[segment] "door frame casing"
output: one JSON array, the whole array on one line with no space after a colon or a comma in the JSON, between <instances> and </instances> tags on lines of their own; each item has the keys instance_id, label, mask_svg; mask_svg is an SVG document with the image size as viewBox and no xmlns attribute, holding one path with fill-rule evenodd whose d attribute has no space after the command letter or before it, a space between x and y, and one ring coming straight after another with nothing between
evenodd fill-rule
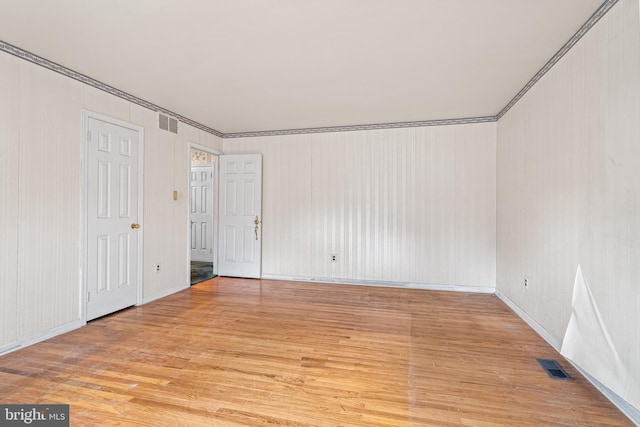
<instances>
[{"instance_id":1,"label":"door frame casing","mask_svg":"<svg viewBox=\"0 0 640 427\"><path fill-rule=\"evenodd\" d=\"M209 153L216 157L216 167L213 173L212 198L214 205L212 210L213 218L213 237L212 246L213 252L212 256L213 264L213 272L216 276L218 272L218 229L217 231L218 221L219 203L218 199L219 195L219 161L218 157L224 153L219 150L192 142L188 142L187 148L189 167L189 173L186 178L189 197L189 202L186 207L187 211L187 221L186 223L188 239L186 248L187 252L187 260L186 283L190 283L191 271L191 235L190 212L190 197L191 192L190 189L191 183L190 179L191 163L191 154L193 149Z\"/></svg>"},{"instance_id":2,"label":"door frame casing","mask_svg":"<svg viewBox=\"0 0 640 427\"><path fill-rule=\"evenodd\" d=\"M81 160L82 179L81 190L81 227L80 264L81 268L80 277L80 289L79 310L80 318L83 324L87 324L88 265L88 161L87 137L89 130L89 120L94 119L130 129L138 132L138 157L137 214L138 222L141 226L138 232L138 243L136 249L138 257L137 274L136 305L141 305L143 300L144 266L144 222L143 218L144 208L143 204L144 164L144 127L135 124L82 108Z\"/></svg>"}]
</instances>

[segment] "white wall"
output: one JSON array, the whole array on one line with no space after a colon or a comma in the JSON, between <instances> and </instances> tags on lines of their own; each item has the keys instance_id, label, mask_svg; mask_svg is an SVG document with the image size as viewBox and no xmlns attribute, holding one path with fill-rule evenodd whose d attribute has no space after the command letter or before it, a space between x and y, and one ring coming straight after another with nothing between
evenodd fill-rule
<instances>
[{"instance_id":1,"label":"white wall","mask_svg":"<svg viewBox=\"0 0 640 427\"><path fill-rule=\"evenodd\" d=\"M224 140L224 154L263 153L263 275L284 276L489 287L495 287L495 157L496 123L466 125L249 138ZM337 262L330 262L330 254L337 254Z\"/></svg>"},{"instance_id":2,"label":"white wall","mask_svg":"<svg viewBox=\"0 0 640 427\"><path fill-rule=\"evenodd\" d=\"M498 228L497 287L548 333L557 346L561 345L572 311L572 291L577 268L580 263L627 376L628 384L614 384L601 377L597 378L630 403L640 408L640 253L640 34L638 0L622 0L498 122L497 174L498 178ZM594 353L605 351L599 348L585 348L583 352ZM522 284L525 274L531 282L526 290ZM617 370L614 360L604 369ZM595 366L581 366L588 372L595 372Z\"/></svg>"},{"instance_id":3,"label":"white wall","mask_svg":"<svg viewBox=\"0 0 640 427\"><path fill-rule=\"evenodd\" d=\"M542 327L559 347L571 314L571 298L577 265L581 265L629 379L627 385L604 383L640 408L640 343L637 326L640 322L640 95L640 26L637 0L622 0L497 123L224 140L224 152L264 154L263 271L265 275L496 287ZM145 302L188 286L188 204L189 142L222 150L221 139L181 123L179 136L157 130L156 113L4 53L0 55L0 350L78 324L80 291L82 107L145 127L144 180L144 296ZM179 201L172 201L172 190L179 190ZM525 275L530 279L528 290L521 284ZM334 252L339 261L329 262Z\"/></svg>"},{"instance_id":4,"label":"white wall","mask_svg":"<svg viewBox=\"0 0 640 427\"><path fill-rule=\"evenodd\" d=\"M189 141L221 150L221 139L181 123L179 136L158 130L156 113L0 51L0 258L0 351L13 347L17 343L27 343L52 333L80 325L79 305L80 293L82 120L81 112L83 108L143 126L145 130L144 174L144 299L149 300L189 284L187 257ZM179 190L180 196L176 203L172 200L172 190ZM159 274L152 271L157 262L164 267Z\"/></svg>"},{"instance_id":5,"label":"white wall","mask_svg":"<svg viewBox=\"0 0 640 427\"><path fill-rule=\"evenodd\" d=\"M15 321L17 308L18 258L18 234L19 212L18 208L19 190L17 185L19 168L17 162L19 158L20 146L13 142L18 140L19 133L18 120L19 113L16 105L5 101L9 99L17 99L19 91L18 84L18 67L9 65L4 56L0 55L0 92L2 96L0 100L0 346L5 343L15 341L17 336L17 326Z\"/></svg>"}]
</instances>

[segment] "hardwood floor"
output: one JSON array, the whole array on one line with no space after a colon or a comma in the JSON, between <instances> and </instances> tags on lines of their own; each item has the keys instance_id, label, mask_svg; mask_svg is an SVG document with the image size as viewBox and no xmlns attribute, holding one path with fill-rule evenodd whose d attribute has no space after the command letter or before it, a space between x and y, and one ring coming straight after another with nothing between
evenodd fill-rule
<instances>
[{"instance_id":1,"label":"hardwood floor","mask_svg":"<svg viewBox=\"0 0 640 427\"><path fill-rule=\"evenodd\" d=\"M614 426L633 425L533 331L493 295L260 280L244 280L218 277L157 301L96 320L85 327L13 353L0 357L0 403L70 403L71 425L182 426L252 426L256 425L319 426ZM574 381L551 380L536 362L536 358L558 359Z\"/></svg>"}]
</instances>

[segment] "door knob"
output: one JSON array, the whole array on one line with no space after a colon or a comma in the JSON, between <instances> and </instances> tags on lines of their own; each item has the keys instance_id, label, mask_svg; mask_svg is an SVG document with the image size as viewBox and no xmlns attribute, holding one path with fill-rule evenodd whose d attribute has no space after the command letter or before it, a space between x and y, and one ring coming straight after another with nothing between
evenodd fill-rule
<instances>
[{"instance_id":1,"label":"door knob","mask_svg":"<svg viewBox=\"0 0 640 427\"><path fill-rule=\"evenodd\" d=\"M255 239L258 240L258 231L260 220L259 222L259 217L256 215L254 222L255 226L254 230L255 234Z\"/></svg>"},{"instance_id":2,"label":"door knob","mask_svg":"<svg viewBox=\"0 0 640 427\"><path fill-rule=\"evenodd\" d=\"M140 225L136 223L132 223L131 225L131 229L139 229L140 227Z\"/></svg>"}]
</instances>

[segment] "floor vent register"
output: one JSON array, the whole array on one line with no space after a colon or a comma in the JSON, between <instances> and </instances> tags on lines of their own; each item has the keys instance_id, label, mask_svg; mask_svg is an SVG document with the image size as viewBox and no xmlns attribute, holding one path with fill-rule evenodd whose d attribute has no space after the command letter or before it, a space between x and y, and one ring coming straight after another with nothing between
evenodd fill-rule
<instances>
[{"instance_id":1,"label":"floor vent register","mask_svg":"<svg viewBox=\"0 0 640 427\"><path fill-rule=\"evenodd\" d=\"M567 373L559 364L556 360L546 359L537 359L538 363L552 379L569 380L573 380Z\"/></svg>"}]
</instances>

